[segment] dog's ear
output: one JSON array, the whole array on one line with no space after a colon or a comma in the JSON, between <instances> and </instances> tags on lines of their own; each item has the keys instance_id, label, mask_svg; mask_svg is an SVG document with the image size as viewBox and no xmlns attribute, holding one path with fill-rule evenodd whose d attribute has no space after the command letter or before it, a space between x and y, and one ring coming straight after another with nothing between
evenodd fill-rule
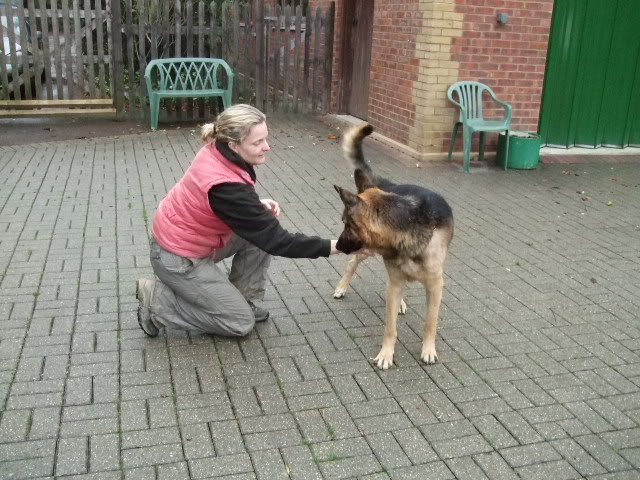
<instances>
[{"instance_id":1,"label":"dog's ear","mask_svg":"<svg viewBox=\"0 0 640 480\"><path fill-rule=\"evenodd\" d=\"M369 174L361 169L356 169L354 173L354 177L358 192L360 193L364 191L369 188L375 187L376 186L372 180Z\"/></svg>"},{"instance_id":2,"label":"dog's ear","mask_svg":"<svg viewBox=\"0 0 640 480\"><path fill-rule=\"evenodd\" d=\"M356 205L360 200L358 196L336 185L333 186L339 194L344 204L348 209Z\"/></svg>"}]
</instances>

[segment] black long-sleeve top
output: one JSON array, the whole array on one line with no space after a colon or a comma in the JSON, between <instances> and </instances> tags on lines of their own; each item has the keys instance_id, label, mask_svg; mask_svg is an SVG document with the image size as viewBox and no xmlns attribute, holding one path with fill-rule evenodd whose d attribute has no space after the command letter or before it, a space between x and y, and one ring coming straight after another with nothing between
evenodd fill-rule
<instances>
[{"instance_id":1,"label":"black long-sleeve top","mask_svg":"<svg viewBox=\"0 0 640 480\"><path fill-rule=\"evenodd\" d=\"M250 185L237 182L228 182L215 185L208 192L209 203L215 215L219 217L233 232L271 255L292 258L317 258L321 256L329 257L331 249L330 240L298 233L293 234L284 229L271 211L267 210L260 200L254 188ZM247 171L255 182L256 176L253 166L248 164L238 155L230 149L226 143L216 141L216 148L230 161Z\"/></svg>"}]
</instances>

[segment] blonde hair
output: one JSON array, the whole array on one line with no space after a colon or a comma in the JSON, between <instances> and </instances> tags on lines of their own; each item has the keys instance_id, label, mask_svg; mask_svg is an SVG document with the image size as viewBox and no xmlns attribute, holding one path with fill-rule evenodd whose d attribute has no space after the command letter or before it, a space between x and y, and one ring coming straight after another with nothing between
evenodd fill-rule
<instances>
[{"instance_id":1,"label":"blonde hair","mask_svg":"<svg viewBox=\"0 0 640 480\"><path fill-rule=\"evenodd\" d=\"M262 123L266 122L266 116L261 111L250 105L244 104L236 104L226 109L218 115L215 122L204 124L201 130L201 137L204 142L211 143L217 140L227 143L231 142L240 143L248 136L250 131L253 127Z\"/></svg>"}]
</instances>

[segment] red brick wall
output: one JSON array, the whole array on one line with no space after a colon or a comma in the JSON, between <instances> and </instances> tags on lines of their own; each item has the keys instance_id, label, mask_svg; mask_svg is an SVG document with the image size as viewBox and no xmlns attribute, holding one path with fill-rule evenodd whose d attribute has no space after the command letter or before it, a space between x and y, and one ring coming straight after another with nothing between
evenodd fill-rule
<instances>
[{"instance_id":1,"label":"red brick wall","mask_svg":"<svg viewBox=\"0 0 640 480\"><path fill-rule=\"evenodd\" d=\"M459 80L475 80L489 85L494 91L497 97L511 104L513 109L512 129L537 132L545 69L553 0L456 0L456 11L464 14L463 32L462 37L454 38L452 45L452 60L459 62ZM497 13L507 13L509 16L507 25L499 25L496 20ZM448 148L448 142L444 142L443 149ZM502 109L498 108L497 112L501 115Z\"/></svg>"},{"instance_id":2,"label":"red brick wall","mask_svg":"<svg viewBox=\"0 0 640 480\"><path fill-rule=\"evenodd\" d=\"M447 123L445 117L431 120L432 114L417 110L413 100L414 87L419 84L430 90L438 85L440 73L418 66L425 52L446 51L439 48L420 45L421 52L416 53L416 44L437 28L438 42L450 35L451 61L458 65L457 80L475 80L489 85L499 98L511 103L513 110L513 129L537 131L545 68L553 0L443 0L441 8L435 3L430 6L431 11L442 8L444 20L451 8L463 16L462 32L450 31L445 25L434 27L423 18L424 0L375 0L369 100L369 121L376 126L378 133L406 145L411 129L423 124ZM343 0L336 0L336 12L332 90L332 111L336 111L340 85ZM443 152L448 150L451 126L446 131L427 133L422 141ZM499 25L496 20L496 13L507 13L509 17L507 25ZM327 7L330 0L309 0L310 7ZM446 87L442 94L439 86L432 94L446 100ZM456 112L451 105L451 123ZM488 143L496 143L492 137Z\"/></svg>"},{"instance_id":3,"label":"red brick wall","mask_svg":"<svg viewBox=\"0 0 640 480\"><path fill-rule=\"evenodd\" d=\"M369 99L369 122L376 126L377 132L401 143L406 143L409 129L413 124L415 117L415 108L412 102L412 85L417 78L418 64L415 54L416 33L421 29L421 18L417 8L418 0L375 0L374 9L374 20L372 36L372 54L370 72ZM340 87L342 54L341 50L343 33L343 0L336 0L336 11L331 111L337 112ZM325 7L330 6L331 0L309 0L309 7Z\"/></svg>"},{"instance_id":4,"label":"red brick wall","mask_svg":"<svg viewBox=\"0 0 640 480\"><path fill-rule=\"evenodd\" d=\"M418 9L418 0L379 0L375 2L374 11L373 38L369 92L369 122L376 126L378 133L403 144L407 144L409 132L415 121L415 106L412 101L412 92L413 84L418 78L418 60L416 56L416 36L421 30L421 15Z\"/></svg>"}]
</instances>

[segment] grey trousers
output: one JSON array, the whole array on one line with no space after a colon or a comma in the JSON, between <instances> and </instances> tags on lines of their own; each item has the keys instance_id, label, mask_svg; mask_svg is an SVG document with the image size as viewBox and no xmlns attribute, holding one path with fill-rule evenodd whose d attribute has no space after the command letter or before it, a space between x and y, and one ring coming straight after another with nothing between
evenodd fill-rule
<instances>
[{"instance_id":1,"label":"grey trousers","mask_svg":"<svg viewBox=\"0 0 640 480\"><path fill-rule=\"evenodd\" d=\"M152 318L156 326L224 336L245 336L253 329L255 322L254 314L247 302L264 298L267 270L271 261L271 256L235 234L224 248L215 252L215 257L197 258L188 258L175 255L163 249L152 238L150 257L152 267L157 277L155 288L150 308ZM234 255L231 271L228 277L215 263Z\"/></svg>"}]
</instances>

